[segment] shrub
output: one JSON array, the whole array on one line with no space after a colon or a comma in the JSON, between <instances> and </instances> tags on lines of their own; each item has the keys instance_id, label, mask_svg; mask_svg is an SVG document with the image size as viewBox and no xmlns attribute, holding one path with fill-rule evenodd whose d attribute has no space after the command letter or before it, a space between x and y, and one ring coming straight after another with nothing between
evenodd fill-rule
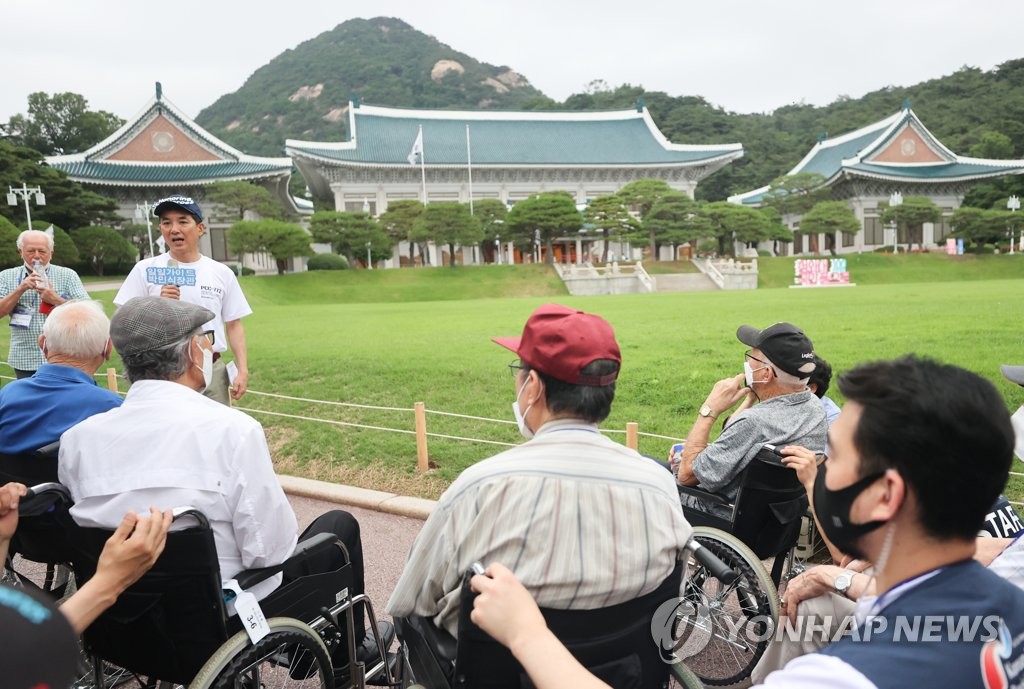
<instances>
[{"instance_id":1,"label":"shrub","mask_svg":"<svg viewBox=\"0 0 1024 689\"><path fill-rule=\"evenodd\" d=\"M318 254L310 258L307 263L307 269L311 271L316 270L343 270L349 267L346 259L340 255L324 253L326 254Z\"/></svg>"}]
</instances>

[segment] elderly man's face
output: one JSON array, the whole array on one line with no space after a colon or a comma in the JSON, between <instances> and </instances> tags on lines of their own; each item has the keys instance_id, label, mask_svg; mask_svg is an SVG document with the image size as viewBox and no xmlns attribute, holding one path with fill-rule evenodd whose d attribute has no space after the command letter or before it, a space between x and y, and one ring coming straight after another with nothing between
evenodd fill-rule
<instances>
[{"instance_id":1,"label":"elderly man's face","mask_svg":"<svg viewBox=\"0 0 1024 689\"><path fill-rule=\"evenodd\" d=\"M25 237L22 243L22 247L20 253L26 265L31 266L37 258L43 266L48 265L52 256L52 252L49 247L49 243L46 237L29 235Z\"/></svg>"}]
</instances>

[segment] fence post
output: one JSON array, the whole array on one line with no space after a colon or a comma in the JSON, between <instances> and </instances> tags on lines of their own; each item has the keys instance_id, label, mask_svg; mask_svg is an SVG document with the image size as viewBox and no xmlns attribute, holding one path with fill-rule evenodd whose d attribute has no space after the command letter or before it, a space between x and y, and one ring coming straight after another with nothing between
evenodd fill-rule
<instances>
[{"instance_id":1,"label":"fence post","mask_svg":"<svg viewBox=\"0 0 1024 689\"><path fill-rule=\"evenodd\" d=\"M109 390L113 392L118 392L117 378L116 369L112 367L107 369L107 385Z\"/></svg>"},{"instance_id":2,"label":"fence post","mask_svg":"<svg viewBox=\"0 0 1024 689\"><path fill-rule=\"evenodd\" d=\"M417 464L419 473L424 473L429 469L426 428L425 404L421 402L414 403L417 452Z\"/></svg>"},{"instance_id":3,"label":"fence post","mask_svg":"<svg viewBox=\"0 0 1024 689\"><path fill-rule=\"evenodd\" d=\"M626 427L626 446L634 451L638 450L638 422L627 422Z\"/></svg>"}]
</instances>

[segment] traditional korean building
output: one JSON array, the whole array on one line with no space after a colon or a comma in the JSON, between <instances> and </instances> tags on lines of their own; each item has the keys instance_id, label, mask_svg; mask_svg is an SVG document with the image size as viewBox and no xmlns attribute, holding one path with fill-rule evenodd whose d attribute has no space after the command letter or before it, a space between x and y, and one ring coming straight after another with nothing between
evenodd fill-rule
<instances>
[{"instance_id":1,"label":"traditional korean building","mask_svg":"<svg viewBox=\"0 0 1024 689\"><path fill-rule=\"evenodd\" d=\"M251 156L233 148L198 125L163 96L161 86L157 82L155 95L140 112L105 140L81 153L46 157L46 162L52 167L62 170L73 180L96 192L117 200L122 216L136 223L136 204L151 204L159 198L178 193L192 196L203 204L205 186L218 182L242 180L255 182L265 187L294 213L311 213L310 204L295 201L287 191L293 163L289 157L273 158ZM204 210L208 215L209 232L204 237L203 253L221 261L233 259L226 246L225 231L231 222L221 221L204 204ZM266 266L256 264L256 268L274 268L274 262L268 257L251 257L249 261L268 262Z\"/></svg>"},{"instance_id":2,"label":"traditional korean building","mask_svg":"<svg viewBox=\"0 0 1024 689\"><path fill-rule=\"evenodd\" d=\"M885 119L849 133L830 139L823 137L788 174L816 173L822 176L834 199L847 201L862 225L862 230L855 235L839 234L835 237L803 235L799 230L800 216L789 216L784 219L794 231L793 253L797 254L835 249L838 253L871 251L894 243L893 230L882 226L880 215L887 208L892 194L898 192L905 196L926 196L943 210L943 221L914 229L909 236L901 227L899 242L905 245L912 243L928 248L943 244L952 230L949 219L971 186L981 181L1024 172L1024 160L990 160L960 156L945 147L922 123L907 103L902 110ZM730 197L728 201L758 208L770 186Z\"/></svg>"},{"instance_id":3,"label":"traditional korean building","mask_svg":"<svg viewBox=\"0 0 1024 689\"><path fill-rule=\"evenodd\" d=\"M572 194L581 208L596 197L613 193L632 180L655 177L692 196L699 181L743 155L742 144L690 145L670 143L659 130L641 101L635 109L600 112L466 111L400 109L363 105L356 100L348 105L348 141L334 143L288 140L285 147L316 197L333 197L336 210L383 212L392 200L465 201L497 198L510 205L541 191L565 190Z\"/></svg>"}]
</instances>

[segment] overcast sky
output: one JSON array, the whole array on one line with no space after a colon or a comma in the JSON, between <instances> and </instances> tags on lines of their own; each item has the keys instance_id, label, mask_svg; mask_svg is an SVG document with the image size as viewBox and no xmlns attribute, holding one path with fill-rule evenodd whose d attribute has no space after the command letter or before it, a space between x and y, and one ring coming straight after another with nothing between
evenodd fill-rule
<instances>
[{"instance_id":1,"label":"overcast sky","mask_svg":"<svg viewBox=\"0 0 1024 689\"><path fill-rule=\"evenodd\" d=\"M304 0L227 2L223 0L178 0L169 4L135 0L38 0L4 3L0 15L0 122L26 109L29 92L80 92L93 107L127 118L135 114L153 93L153 82L162 81L165 95L192 117L222 95L239 89L252 72L283 52L353 17L395 16L457 50L493 65L508 65L549 96L559 101L599 78L614 86L627 82L674 95L698 95L733 112L768 112L793 102L824 105L844 94L855 98L888 85L904 86L945 75L967 65L988 70L1007 60L1024 57L1024 3L1017 0L934 0L928 2L789 0L771 3L760 0L504 0Z\"/></svg>"}]
</instances>

